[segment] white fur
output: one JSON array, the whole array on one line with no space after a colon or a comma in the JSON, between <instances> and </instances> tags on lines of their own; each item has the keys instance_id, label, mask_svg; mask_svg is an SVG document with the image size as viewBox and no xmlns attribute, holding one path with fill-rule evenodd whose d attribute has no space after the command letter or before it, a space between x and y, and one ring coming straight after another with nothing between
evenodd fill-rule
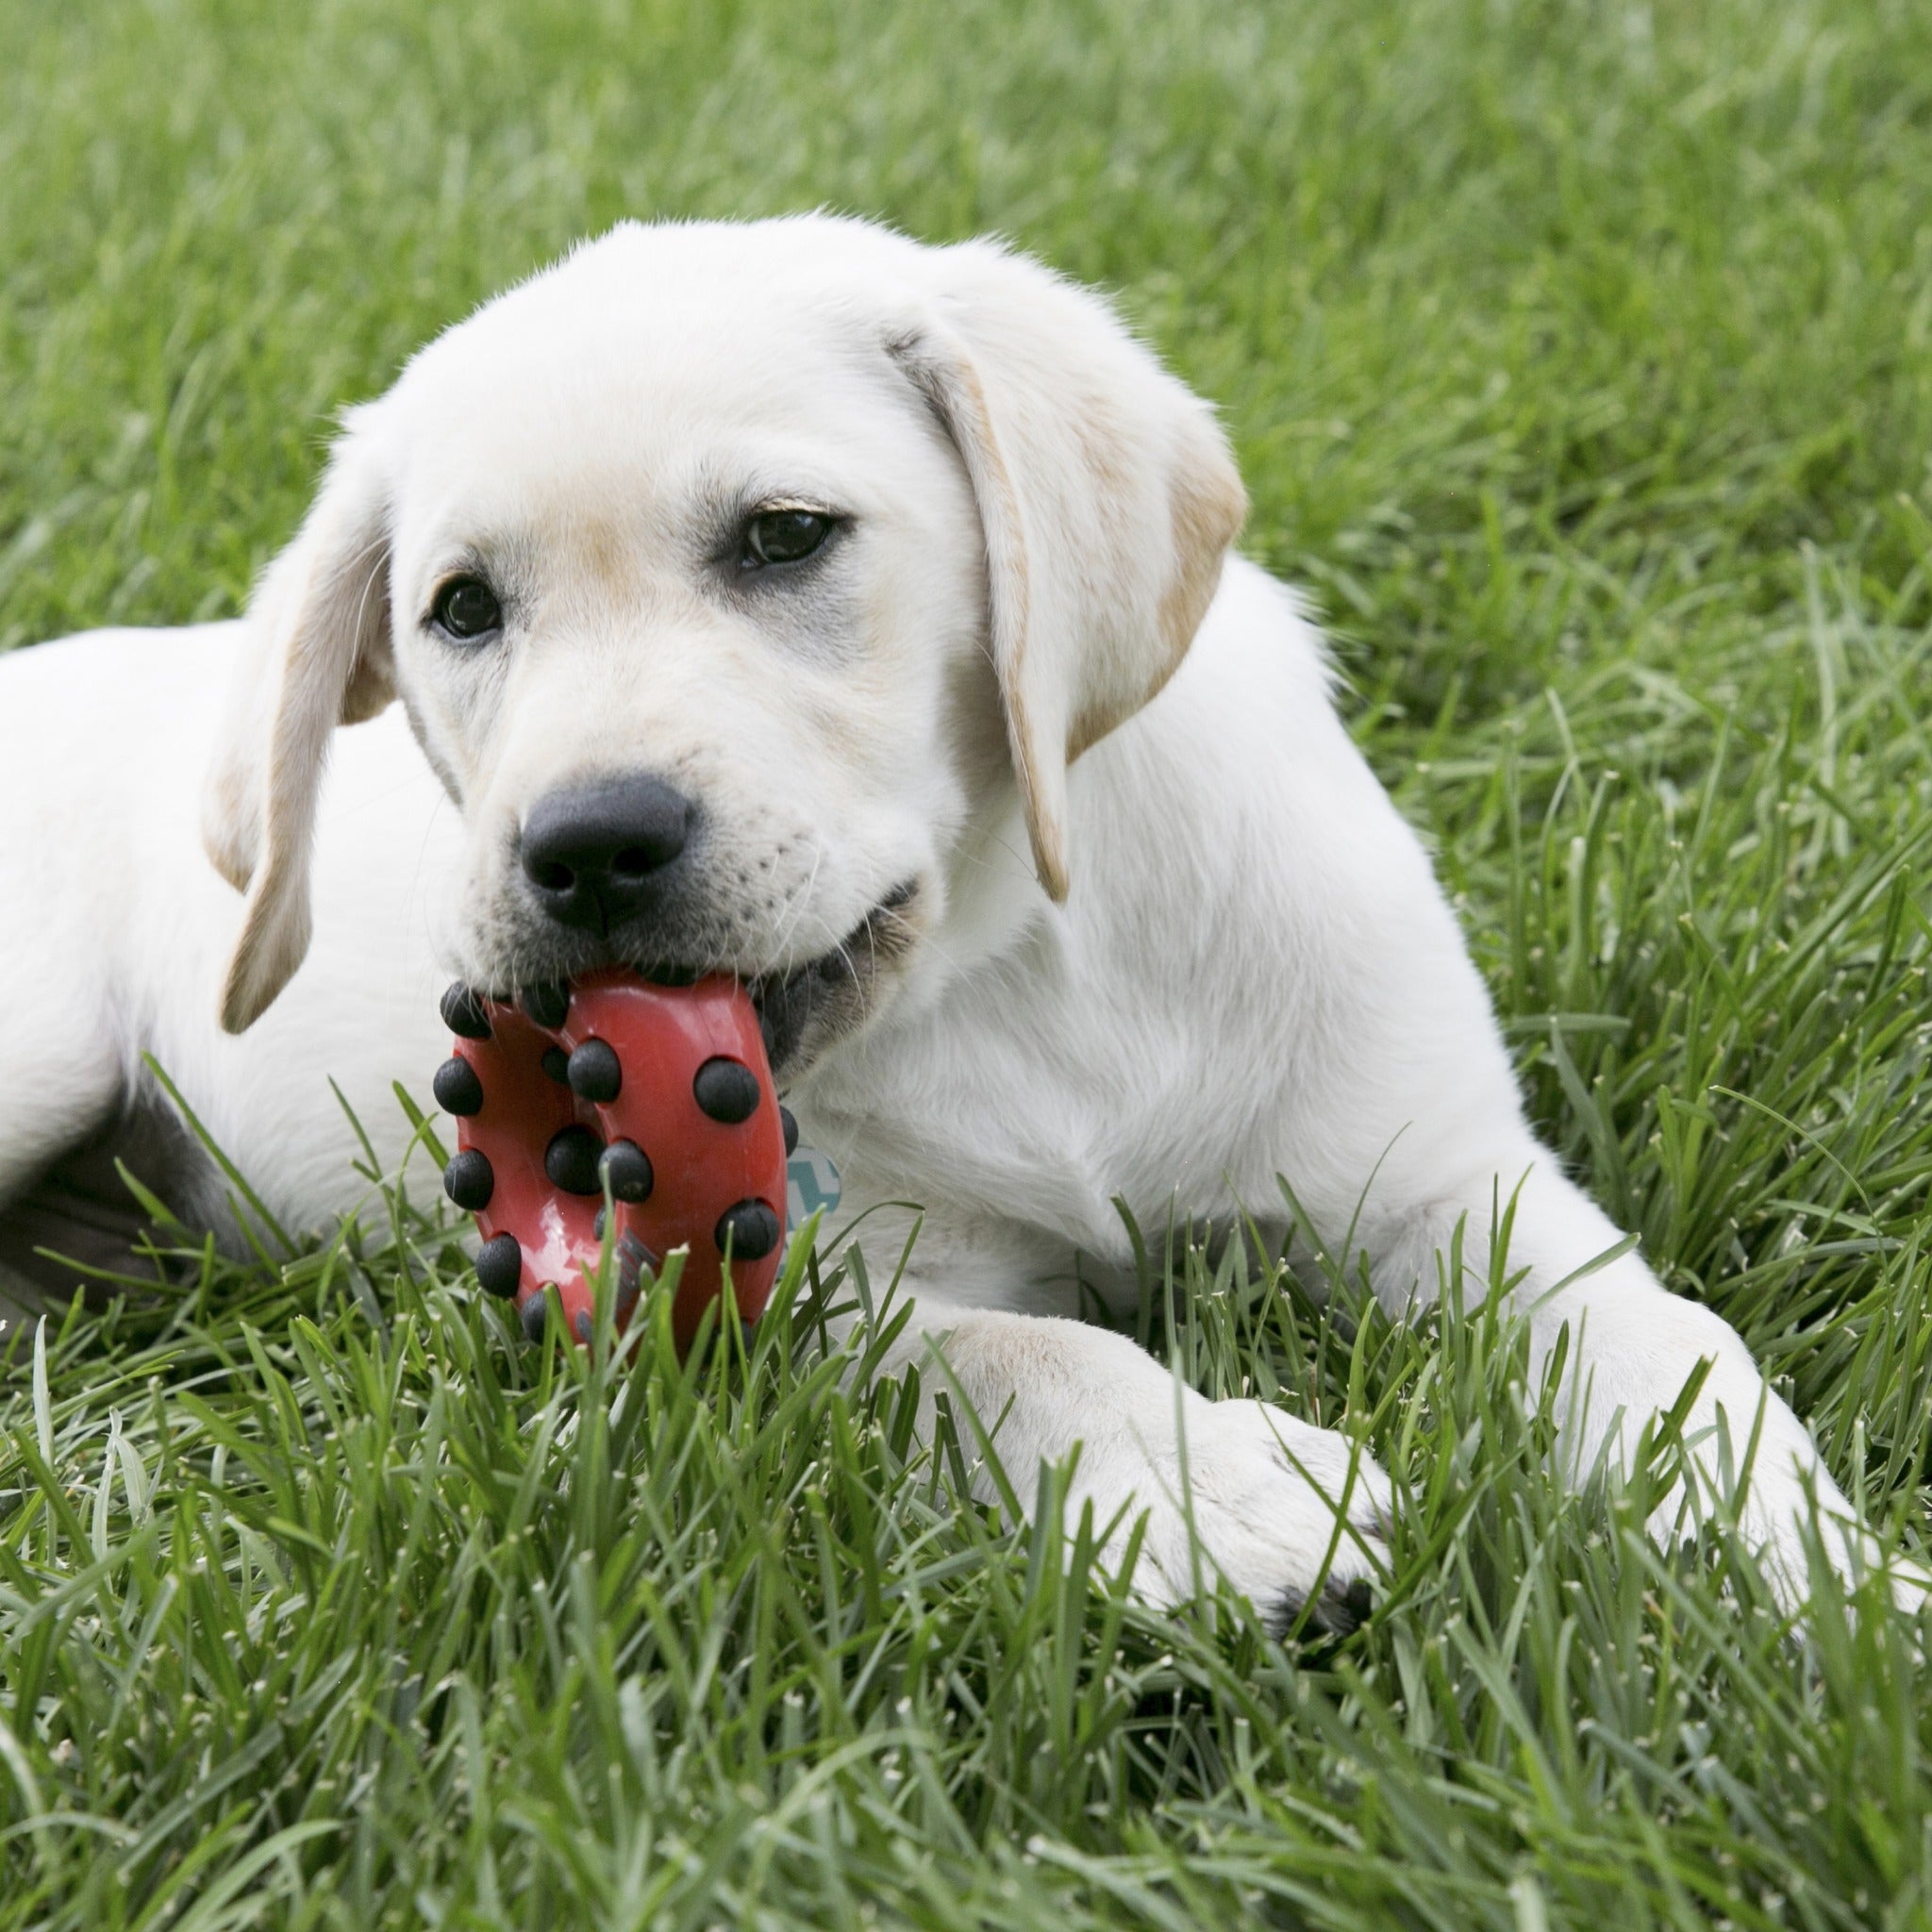
<instances>
[{"instance_id":1,"label":"white fur","mask_svg":"<svg viewBox=\"0 0 1932 1932\"><path fill-rule=\"evenodd\" d=\"M422 1089L446 1046L435 997L454 973L491 986L541 976L531 924L514 926L513 828L546 787L620 769L668 772L705 804L721 880L712 958L752 975L824 954L900 878L922 880L922 937L858 1029L797 1080L791 1103L844 1177L841 1227L881 1202L922 1202L912 1353L945 1338L944 1369L990 1420L1024 1499L1034 1461L1080 1450L1074 1491L1102 1520L1149 1510L1149 1594L1190 1588L1189 1511L1208 1562L1269 1604L1373 1571L1387 1484L1345 1441L1253 1404L1208 1404L1115 1335L1071 1322L1074 1278L1124 1295L1132 1264L1115 1197L1155 1230L1174 1211L1226 1224L1242 1206L1281 1230L1280 1174L1329 1243L1353 1234L1391 1312L1429 1300L1458 1222L1475 1293L1497 1200L1516 1199L1509 1260L1540 1364L1567 1324L1577 1365L1565 1469L1628 1448L1703 1359L1712 1364L1690 1423L1707 1480L1761 1427L1744 1519L1788 1591L1800 1588L1806 1499L1850 1518L1808 1438L1720 1318L1664 1291L1634 1253L1585 1273L1620 1235L1531 1134L1489 1002L1426 858L1335 716L1320 640L1289 591L1235 558L1177 668L1241 500L1208 416L1091 298L988 246L935 252L857 224L621 230L451 330L351 424L315 511L243 622L169 633L99 632L0 661L0 1209L140 1086L151 1052L287 1224L326 1229L365 1197L333 1078L392 1162L405 1136L389 1081ZM691 533L734 491L828 501L856 517L854 543L817 589L757 605L722 592ZM454 654L417 624L438 576L478 552L515 555L520 617L493 656ZM429 765L400 708L336 734L307 863L318 729L399 686ZM198 842L206 776L209 847L255 897L245 908ZM891 1210L866 1224L875 1258L905 1232Z\"/></svg>"}]
</instances>

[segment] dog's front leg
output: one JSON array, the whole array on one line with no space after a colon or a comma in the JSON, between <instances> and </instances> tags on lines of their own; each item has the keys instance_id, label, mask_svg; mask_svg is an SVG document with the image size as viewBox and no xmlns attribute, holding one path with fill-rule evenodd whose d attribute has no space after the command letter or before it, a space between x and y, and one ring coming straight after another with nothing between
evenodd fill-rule
<instances>
[{"instance_id":1,"label":"dog's front leg","mask_svg":"<svg viewBox=\"0 0 1932 1932\"><path fill-rule=\"evenodd\" d=\"M1736 1506L1740 1526L1785 1603L1796 1606L1807 1592L1807 1532L1814 1503L1826 1553L1842 1573L1869 1557L1873 1549L1802 1423L1766 1384L1742 1340L1715 1310L1664 1290L1617 1228L1541 1147L1528 1142L1483 1174L1382 1225L1369 1242L1377 1294L1391 1313L1433 1300L1441 1288L1446 1258L1459 1245L1466 1300L1472 1307L1500 1279L1528 1325L1532 1387L1541 1388L1554 1353L1567 1340L1568 1357L1557 1400L1562 1474L1576 1484L1602 1465L1627 1470L1646 1429L1656 1430L1696 1374L1704 1377L1682 1425L1687 1482L1701 1507L1719 1497ZM1679 1487L1652 1514L1651 1531L1662 1542L1680 1532L1687 1496ZM1499 1227L1507 1234L1501 1255L1491 1240Z\"/></svg>"},{"instance_id":2,"label":"dog's front leg","mask_svg":"<svg viewBox=\"0 0 1932 1932\"><path fill-rule=\"evenodd\" d=\"M1257 1400L1210 1401L1187 1387L1126 1338L1074 1320L960 1306L923 1292L883 1365L889 1373L918 1364L928 1428L939 1391L972 1412L960 1426L965 1451L995 1455L1024 1509L1032 1507L1040 1464L1071 1462L1069 1516L1089 1505L1117 1560L1140 1517L1147 1525L1132 1583L1144 1601L1169 1606L1223 1577L1281 1629L1303 1616L1330 1628L1350 1628L1366 1610L1368 1579L1382 1566L1389 1491L1386 1477L1357 1444ZM974 1484L983 1500L992 1500L995 1489L982 1460Z\"/></svg>"}]
</instances>

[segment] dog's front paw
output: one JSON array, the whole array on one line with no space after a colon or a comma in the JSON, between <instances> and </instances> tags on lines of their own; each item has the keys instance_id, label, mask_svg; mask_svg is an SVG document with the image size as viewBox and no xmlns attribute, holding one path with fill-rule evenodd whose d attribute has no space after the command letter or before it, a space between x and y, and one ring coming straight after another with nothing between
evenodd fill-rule
<instances>
[{"instance_id":1,"label":"dog's front paw","mask_svg":"<svg viewBox=\"0 0 1932 1932\"><path fill-rule=\"evenodd\" d=\"M1040 1462L1071 1468L1064 1503L1069 1523L1089 1507L1106 1538L1103 1558L1118 1570L1142 1523L1131 1587L1141 1600L1164 1609L1225 1581L1282 1631L1303 1623L1346 1631L1367 1614L1370 1580L1386 1570L1390 1485L1370 1456L1338 1433L1314 1427L1262 1401L1210 1401L1182 1385L1123 1335L1062 1319L948 1308L928 1312L924 1342L941 1357L938 1375L978 1419L981 1446L1008 1473L1006 1486L1025 1508ZM983 1463L974 1484L983 1496L995 1492Z\"/></svg>"},{"instance_id":2,"label":"dog's front paw","mask_svg":"<svg viewBox=\"0 0 1932 1932\"><path fill-rule=\"evenodd\" d=\"M1819 1579L1813 1568L1814 1539L1828 1569L1847 1588L1873 1574L1884 1574L1884 1591L1899 1612L1912 1616L1932 1602L1932 1574L1885 1545L1864 1524L1823 1466L1794 1418L1787 1428L1767 1427L1774 1445L1750 1472L1748 1489L1735 1514L1739 1535L1755 1555L1776 1602L1789 1615L1803 1613ZM1698 1459L1694 1449L1689 1498L1677 1490L1654 1512L1649 1526L1654 1540L1669 1549L1697 1514L1724 1514L1723 1474ZM1775 1414L1767 1419L1774 1426L1784 1420Z\"/></svg>"},{"instance_id":3,"label":"dog's front paw","mask_svg":"<svg viewBox=\"0 0 1932 1932\"><path fill-rule=\"evenodd\" d=\"M1134 1520L1144 1510L1147 1524L1134 1580L1136 1594L1164 1608L1222 1579L1253 1602L1279 1633L1303 1623L1338 1632L1353 1629L1369 1613L1371 1579L1386 1571L1389 1481L1368 1454L1338 1433L1314 1427L1259 1401L1209 1402L1196 1397L1186 1404L1179 1427L1156 1433L1143 1425L1135 1432L1146 1458L1114 1542L1123 1548ZM1117 1486L1127 1472L1106 1472Z\"/></svg>"}]
</instances>

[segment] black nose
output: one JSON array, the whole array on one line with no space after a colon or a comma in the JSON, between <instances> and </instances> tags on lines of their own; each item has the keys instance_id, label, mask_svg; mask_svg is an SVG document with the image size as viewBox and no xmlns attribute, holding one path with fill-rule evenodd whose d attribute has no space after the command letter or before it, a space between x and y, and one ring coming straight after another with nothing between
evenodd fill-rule
<instances>
[{"instance_id":1,"label":"black nose","mask_svg":"<svg viewBox=\"0 0 1932 1932\"><path fill-rule=\"evenodd\" d=\"M604 931L645 909L660 874L683 852L694 809L690 800L660 779L640 774L545 795L529 812L521 834L521 864L544 912L562 924Z\"/></svg>"}]
</instances>

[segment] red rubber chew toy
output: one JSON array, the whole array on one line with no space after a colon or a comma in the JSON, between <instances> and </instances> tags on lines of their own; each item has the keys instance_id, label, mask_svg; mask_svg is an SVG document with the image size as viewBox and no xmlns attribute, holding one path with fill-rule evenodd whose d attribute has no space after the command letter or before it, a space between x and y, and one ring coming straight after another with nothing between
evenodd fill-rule
<instances>
[{"instance_id":1,"label":"red rubber chew toy","mask_svg":"<svg viewBox=\"0 0 1932 1932\"><path fill-rule=\"evenodd\" d=\"M441 1010L458 1039L432 1085L439 1106L458 1119L458 1152L445 1170L444 1188L457 1206L474 1212L484 1240L475 1269L486 1291L517 1300L526 1335L542 1335L546 1285L558 1291L567 1325L581 1342L591 1339L607 1179L614 1206L615 1326L622 1333L637 1303L642 1268L656 1272L672 1249L689 1247L672 1314L678 1349L689 1348L706 1308L722 1291L726 1241L737 1308L747 1323L760 1315L780 1268L788 1155L796 1131L775 1096L756 1009L741 987L718 975L675 989L610 970L524 994L521 1008L452 986Z\"/></svg>"}]
</instances>

